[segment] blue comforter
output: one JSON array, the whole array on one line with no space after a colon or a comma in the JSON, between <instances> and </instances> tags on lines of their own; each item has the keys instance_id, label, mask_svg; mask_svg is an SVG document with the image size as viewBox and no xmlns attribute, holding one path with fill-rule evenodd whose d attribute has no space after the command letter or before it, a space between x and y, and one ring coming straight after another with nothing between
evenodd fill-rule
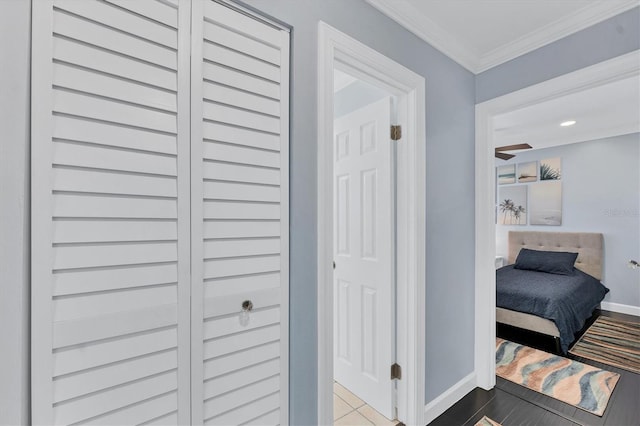
<instances>
[{"instance_id":1,"label":"blue comforter","mask_svg":"<svg viewBox=\"0 0 640 426\"><path fill-rule=\"evenodd\" d=\"M551 320L555 323L560 333L561 350L566 353L571 343L574 339L574 334L579 331L609 290L595 278L579 270L574 269L574 275L560 275L542 272L514 269L512 264L496 270L497 306L503 308L535 315Z\"/></svg>"}]
</instances>

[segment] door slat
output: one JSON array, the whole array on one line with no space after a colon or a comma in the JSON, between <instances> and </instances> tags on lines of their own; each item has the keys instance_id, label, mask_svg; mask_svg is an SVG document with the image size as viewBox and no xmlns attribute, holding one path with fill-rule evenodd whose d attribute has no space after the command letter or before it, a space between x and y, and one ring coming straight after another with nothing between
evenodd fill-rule
<instances>
[{"instance_id":1,"label":"door slat","mask_svg":"<svg viewBox=\"0 0 640 426\"><path fill-rule=\"evenodd\" d=\"M98 340L116 337L121 335L135 333L175 325L177 320L177 311L175 303L142 310L130 311L79 320L73 320L57 322L53 324L53 344L55 348L81 344Z\"/></svg>"},{"instance_id":2,"label":"door slat","mask_svg":"<svg viewBox=\"0 0 640 426\"><path fill-rule=\"evenodd\" d=\"M206 81L214 82L240 89L265 97L276 100L280 100L280 88L278 83L262 79L258 77L218 65L214 63L205 62L203 65L203 76Z\"/></svg>"},{"instance_id":3,"label":"door slat","mask_svg":"<svg viewBox=\"0 0 640 426\"><path fill-rule=\"evenodd\" d=\"M177 56L175 51L108 28L64 13L54 11L53 33L90 44L115 52L172 70L177 70Z\"/></svg>"},{"instance_id":4,"label":"door slat","mask_svg":"<svg viewBox=\"0 0 640 426\"><path fill-rule=\"evenodd\" d=\"M71 0L55 0L54 5L61 9L92 20L100 22L122 31L153 42L173 49L177 49L177 35L175 30L146 19L141 19L137 16L123 9L109 5L109 3L104 3L93 0L85 0L81 1Z\"/></svg>"}]
</instances>

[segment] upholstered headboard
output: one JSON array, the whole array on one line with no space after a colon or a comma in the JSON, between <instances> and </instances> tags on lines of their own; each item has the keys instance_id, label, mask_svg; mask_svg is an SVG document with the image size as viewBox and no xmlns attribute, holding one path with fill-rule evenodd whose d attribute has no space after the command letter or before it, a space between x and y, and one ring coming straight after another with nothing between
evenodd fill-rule
<instances>
[{"instance_id":1,"label":"upholstered headboard","mask_svg":"<svg viewBox=\"0 0 640 426\"><path fill-rule=\"evenodd\" d=\"M574 252L579 253L574 267L602 281L603 249L603 235L599 233L546 232L526 231L509 231L509 242L508 263L513 264L521 248L526 248L534 250Z\"/></svg>"}]
</instances>

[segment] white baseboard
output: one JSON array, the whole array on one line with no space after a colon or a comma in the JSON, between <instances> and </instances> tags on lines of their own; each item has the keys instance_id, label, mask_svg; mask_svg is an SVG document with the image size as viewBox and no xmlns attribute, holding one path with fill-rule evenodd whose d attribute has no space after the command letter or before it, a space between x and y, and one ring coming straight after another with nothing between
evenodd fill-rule
<instances>
[{"instance_id":1,"label":"white baseboard","mask_svg":"<svg viewBox=\"0 0 640 426\"><path fill-rule=\"evenodd\" d=\"M424 424L428 424L438 417L476 387L476 374L473 372L459 381L425 406Z\"/></svg>"},{"instance_id":2,"label":"white baseboard","mask_svg":"<svg viewBox=\"0 0 640 426\"><path fill-rule=\"evenodd\" d=\"M631 315L640 316L640 307L631 305L628 305L610 302L601 302L601 309L619 313L622 313Z\"/></svg>"}]
</instances>

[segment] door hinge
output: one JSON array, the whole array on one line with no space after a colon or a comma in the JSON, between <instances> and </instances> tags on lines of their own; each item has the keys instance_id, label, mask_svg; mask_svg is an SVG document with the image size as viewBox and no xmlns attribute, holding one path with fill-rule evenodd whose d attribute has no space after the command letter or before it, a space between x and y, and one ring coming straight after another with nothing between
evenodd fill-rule
<instances>
[{"instance_id":1,"label":"door hinge","mask_svg":"<svg viewBox=\"0 0 640 426\"><path fill-rule=\"evenodd\" d=\"M391 125L391 140L395 141L400 140L402 135L401 126L399 125Z\"/></svg>"},{"instance_id":2,"label":"door hinge","mask_svg":"<svg viewBox=\"0 0 640 426\"><path fill-rule=\"evenodd\" d=\"M395 363L391 365L391 378L392 380L396 379L400 380L401 378L401 368L399 364Z\"/></svg>"}]
</instances>

